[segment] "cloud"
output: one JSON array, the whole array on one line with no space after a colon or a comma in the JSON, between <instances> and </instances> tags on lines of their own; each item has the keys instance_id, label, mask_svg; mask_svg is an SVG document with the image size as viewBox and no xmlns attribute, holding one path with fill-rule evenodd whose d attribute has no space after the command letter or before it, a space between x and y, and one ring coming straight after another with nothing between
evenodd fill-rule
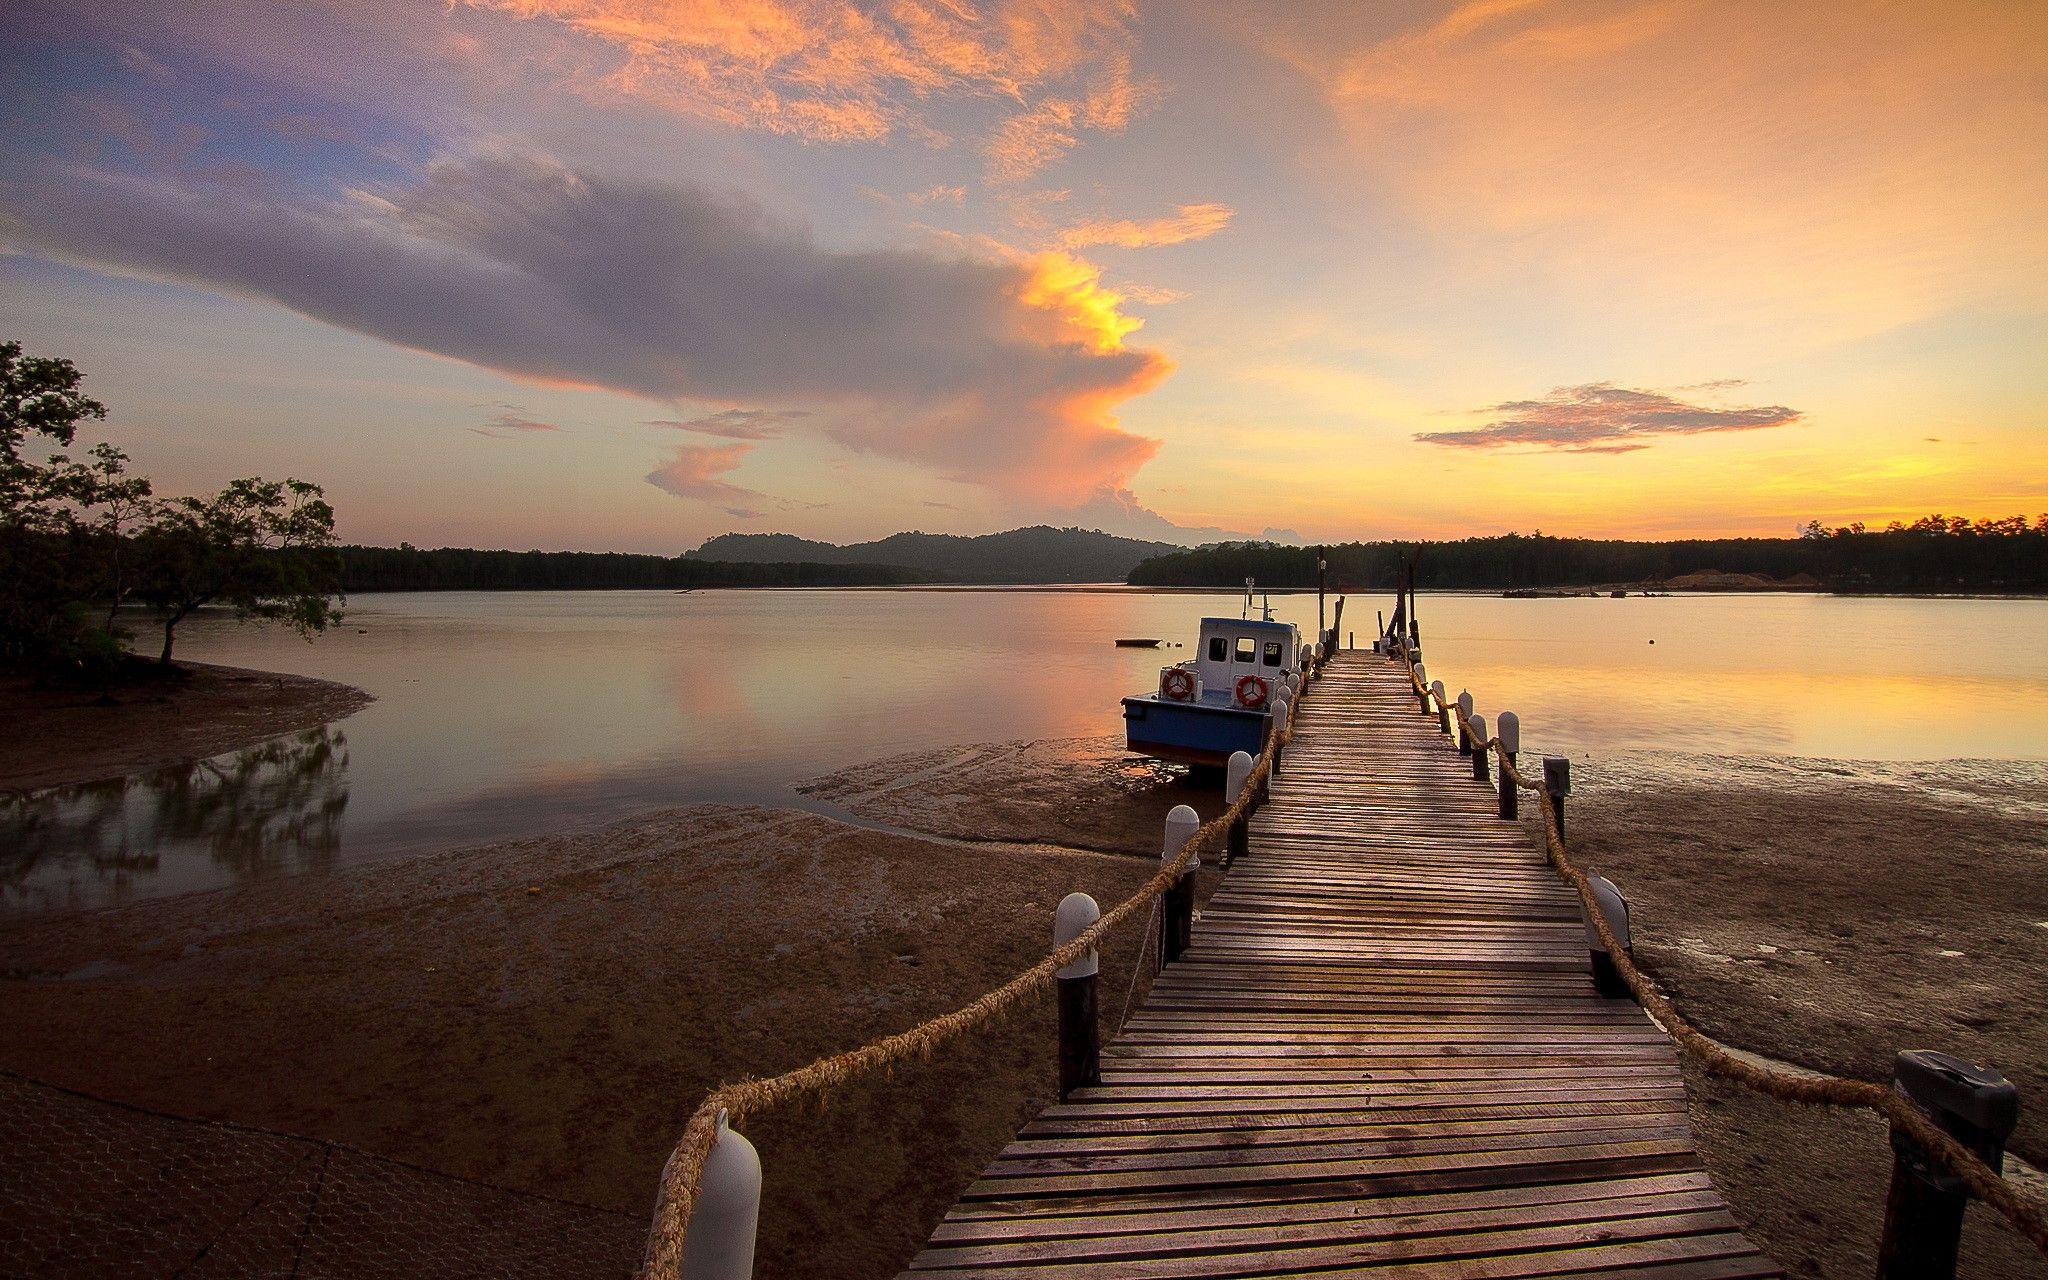
<instances>
[{"instance_id":1,"label":"cloud","mask_svg":"<svg viewBox=\"0 0 2048 1280\"><path fill-rule=\"evenodd\" d=\"M765 500L765 495L732 484L722 478L741 465L752 447L745 443L724 445L686 445L677 447L670 459L645 477L648 482L677 497L707 503L738 519L756 518L764 513L756 504Z\"/></svg>"},{"instance_id":2,"label":"cloud","mask_svg":"<svg viewBox=\"0 0 2048 1280\"><path fill-rule=\"evenodd\" d=\"M1174 216L1146 221L1096 219L1076 224L1060 232L1059 243L1068 249L1102 245L1126 248L1138 248L1178 244L1206 238L1224 229L1235 214L1230 206L1219 203L1181 204Z\"/></svg>"},{"instance_id":3,"label":"cloud","mask_svg":"<svg viewBox=\"0 0 2048 1280\"><path fill-rule=\"evenodd\" d=\"M782 437L786 427L813 416L805 411L746 409L733 409L690 420L651 419L646 425L680 430L736 440L758 441Z\"/></svg>"},{"instance_id":4,"label":"cloud","mask_svg":"<svg viewBox=\"0 0 2048 1280\"><path fill-rule=\"evenodd\" d=\"M1152 305L1167 305L1184 301L1193 295L1188 292L1167 287L1153 286L1126 282L1116 285L1116 291L1133 302Z\"/></svg>"},{"instance_id":5,"label":"cloud","mask_svg":"<svg viewBox=\"0 0 2048 1280\"><path fill-rule=\"evenodd\" d=\"M491 438L504 439L534 433L563 431L559 425L526 417L527 411L517 405L503 404L496 407L500 410L486 421L485 425L468 428L471 432Z\"/></svg>"},{"instance_id":6,"label":"cloud","mask_svg":"<svg viewBox=\"0 0 2048 1280\"><path fill-rule=\"evenodd\" d=\"M817 429L856 449L919 461L950 477L1057 503L1123 485L1158 445L1115 426L1116 405L1157 385L1171 363L1123 341L1137 325L1089 264L1061 253L996 258L904 251L836 252L745 201L687 186L610 179L536 159L501 156L435 164L411 184L334 200L64 169L0 189L0 237L49 256L265 300L343 328L546 384L603 388L660 400L795 403L818 413Z\"/></svg>"},{"instance_id":7,"label":"cloud","mask_svg":"<svg viewBox=\"0 0 2048 1280\"><path fill-rule=\"evenodd\" d=\"M921 191L908 193L904 198L913 205L925 205L939 203L949 203L957 206L963 204L967 195L965 186L936 185Z\"/></svg>"},{"instance_id":8,"label":"cloud","mask_svg":"<svg viewBox=\"0 0 2048 1280\"><path fill-rule=\"evenodd\" d=\"M1656 437L1764 429L1795 424L1803 420L1801 412L1782 406L1718 408L1684 402L1665 392L1620 388L1608 382L1554 389L1542 399L1503 402L1483 411L1510 415L1477 428L1416 434L1417 441L1452 447L1486 449L1517 446L1577 453L1620 453L1645 449ZM1740 383L1718 382L1700 386L1725 387Z\"/></svg>"},{"instance_id":9,"label":"cloud","mask_svg":"<svg viewBox=\"0 0 2048 1280\"><path fill-rule=\"evenodd\" d=\"M598 85L717 123L823 142L876 142L901 132L943 145L935 107L954 98L1020 105L989 140L990 171L1018 181L1076 146L1080 130L1121 131L1149 90L1132 79L1129 55L1136 6L1129 0L998 0L982 8L957 2L805 0L464 0L471 7L566 27L606 53Z\"/></svg>"}]
</instances>

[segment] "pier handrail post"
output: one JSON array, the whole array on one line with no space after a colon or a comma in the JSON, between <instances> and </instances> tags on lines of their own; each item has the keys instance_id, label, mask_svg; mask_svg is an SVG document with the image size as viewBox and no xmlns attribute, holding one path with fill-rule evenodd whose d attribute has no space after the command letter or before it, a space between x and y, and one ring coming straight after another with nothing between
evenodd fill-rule
<instances>
[{"instance_id":1,"label":"pier handrail post","mask_svg":"<svg viewBox=\"0 0 2048 1280\"><path fill-rule=\"evenodd\" d=\"M1422 662L1411 660L1410 664L1414 669L1416 684L1420 686L1418 701L1419 710L1426 715L1431 711L1429 688L1426 667Z\"/></svg>"},{"instance_id":2,"label":"pier handrail post","mask_svg":"<svg viewBox=\"0 0 2048 1280\"><path fill-rule=\"evenodd\" d=\"M1513 711L1503 711L1498 718L1496 734L1509 766L1515 764L1519 748L1519 717ZM1512 820L1519 817L1519 789L1507 769L1503 768L1500 774L1498 791L1499 799L1498 815L1503 819Z\"/></svg>"},{"instance_id":3,"label":"pier handrail post","mask_svg":"<svg viewBox=\"0 0 2048 1280\"><path fill-rule=\"evenodd\" d=\"M1467 719L1472 716L1475 704L1473 696L1469 690L1461 690L1456 700L1456 705ZM1473 737L1466 729L1462 720L1458 728L1458 743L1460 754L1469 755L1473 753Z\"/></svg>"},{"instance_id":4,"label":"pier handrail post","mask_svg":"<svg viewBox=\"0 0 2048 1280\"><path fill-rule=\"evenodd\" d=\"M1453 732L1449 705L1444 684L1439 678L1429 682L1430 695L1437 711L1440 731L1448 737Z\"/></svg>"},{"instance_id":5,"label":"pier handrail post","mask_svg":"<svg viewBox=\"0 0 2048 1280\"><path fill-rule=\"evenodd\" d=\"M1240 750L1232 753L1227 762L1226 771L1225 801L1227 805L1235 805L1244 792L1255 764L1253 757L1247 752ZM1255 804L1247 803L1229 828L1226 850L1226 862L1248 853L1248 828L1249 814Z\"/></svg>"},{"instance_id":6,"label":"pier handrail post","mask_svg":"<svg viewBox=\"0 0 2048 1280\"><path fill-rule=\"evenodd\" d=\"M1162 966L1174 962L1185 952L1191 938L1195 877L1200 864L1198 853L1187 865L1181 876L1162 896L1161 927L1159 939L1159 959ZM1166 819L1161 862L1170 862L1175 858L1200 826L1199 814L1190 806L1178 805L1172 809Z\"/></svg>"},{"instance_id":7,"label":"pier handrail post","mask_svg":"<svg viewBox=\"0 0 2048 1280\"><path fill-rule=\"evenodd\" d=\"M704 1164L693 1209L690 1214L677 1273L678 1280L751 1280L757 1238L762 1176L759 1154L747 1138L729 1127L727 1114L722 1109L717 1116L715 1137Z\"/></svg>"},{"instance_id":8,"label":"pier handrail post","mask_svg":"<svg viewBox=\"0 0 2048 1280\"><path fill-rule=\"evenodd\" d=\"M1473 778L1483 784L1489 782L1488 751L1478 745L1486 740L1486 721L1482 715L1473 714L1470 718L1472 741L1468 751L1472 761Z\"/></svg>"},{"instance_id":9,"label":"pier handrail post","mask_svg":"<svg viewBox=\"0 0 2048 1280\"><path fill-rule=\"evenodd\" d=\"M1064 1102L1074 1090L1100 1084L1100 1042L1097 989L1100 953L1092 947L1083 957L1057 970L1059 1098ZM1099 904L1087 893L1069 893L1056 907L1053 932L1055 949L1073 941L1101 918Z\"/></svg>"},{"instance_id":10,"label":"pier handrail post","mask_svg":"<svg viewBox=\"0 0 2048 1280\"><path fill-rule=\"evenodd\" d=\"M1922 1150L1914 1140L1894 1124L1890 1132L1894 1158L1876 1270L1877 1280L1953 1280L1956 1274L1961 1228L1970 1193L1960 1179ZM2002 1171L2005 1143L2016 1124L2019 1107L2017 1088L1995 1070L1930 1050L1905 1050L1895 1057L1893 1087L1899 1094L1996 1171Z\"/></svg>"},{"instance_id":11,"label":"pier handrail post","mask_svg":"<svg viewBox=\"0 0 2048 1280\"><path fill-rule=\"evenodd\" d=\"M1287 726L1292 705L1292 697L1288 690L1283 689L1270 705L1270 731L1275 737L1268 777L1277 777L1280 773L1285 744L1277 739Z\"/></svg>"},{"instance_id":12,"label":"pier handrail post","mask_svg":"<svg viewBox=\"0 0 2048 1280\"><path fill-rule=\"evenodd\" d=\"M1612 998L1633 995L1583 905L1582 916L1595 989L1602 996ZM1592 875L1587 877L1595 899L1611 933L1627 952L1631 946L1628 906L1623 896L1611 881L1602 876Z\"/></svg>"},{"instance_id":13,"label":"pier handrail post","mask_svg":"<svg viewBox=\"0 0 2048 1280\"><path fill-rule=\"evenodd\" d=\"M1570 768L1569 759L1565 757L1547 756L1543 760L1544 788L1550 799L1556 815L1559 839L1565 836L1565 801L1570 792Z\"/></svg>"}]
</instances>

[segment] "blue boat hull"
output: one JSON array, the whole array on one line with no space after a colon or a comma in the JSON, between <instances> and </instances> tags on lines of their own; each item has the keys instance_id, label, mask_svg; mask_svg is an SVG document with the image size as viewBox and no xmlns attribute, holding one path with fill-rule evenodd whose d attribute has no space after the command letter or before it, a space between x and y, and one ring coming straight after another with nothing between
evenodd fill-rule
<instances>
[{"instance_id":1,"label":"blue boat hull","mask_svg":"<svg viewBox=\"0 0 2048 1280\"><path fill-rule=\"evenodd\" d=\"M1122 699L1127 735L1127 748L1135 753L1192 764L1224 766L1233 752L1242 750L1254 756L1262 749L1269 719L1264 712L1204 702L1177 702L1153 696L1135 696Z\"/></svg>"}]
</instances>

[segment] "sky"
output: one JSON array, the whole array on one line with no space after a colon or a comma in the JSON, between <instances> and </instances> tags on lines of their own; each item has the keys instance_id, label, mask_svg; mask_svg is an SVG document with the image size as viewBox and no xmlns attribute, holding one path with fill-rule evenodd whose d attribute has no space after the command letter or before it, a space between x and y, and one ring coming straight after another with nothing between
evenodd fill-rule
<instances>
[{"instance_id":1,"label":"sky","mask_svg":"<svg viewBox=\"0 0 2048 1280\"><path fill-rule=\"evenodd\" d=\"M145 5L12 0L0 14L0 305L5 335L77 362L111 411L105 430L165 492L201 492L248 473L322 483L348 541L677 553L721 532L787 532L844 543L907 529L973 534L1041 521L1190 543L1228 536L1315 541L1521 532L1630 537L1792 533L1801 524L2048 512L2048 5L1894 0L1386 0L1372 5L1038 0L213 0Z\"/></svg>"}]
</instances>

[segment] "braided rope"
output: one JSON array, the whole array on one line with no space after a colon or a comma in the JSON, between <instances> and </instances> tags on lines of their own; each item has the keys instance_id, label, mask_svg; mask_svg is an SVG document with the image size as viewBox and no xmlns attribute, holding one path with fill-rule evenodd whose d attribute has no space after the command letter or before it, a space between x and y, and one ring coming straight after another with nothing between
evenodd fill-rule
<instances>
[{"instance_id":1,"label":"braided rope","mask_svg":"<svg viewBox=\"0 0 2048 1280\"><path fill-rule=\"evenodd\" d=\"M1586 919L1600 939L1616 969L1643 1009L1690 1055L1711 1073L1778 1099L1801 1104L1865 1108L1883 1117L2000 1213L2014 1229L2043 1253L2048 1255L2048 1205L2014 1185L1894 1088L1826 1074L1799 1075L1741 1058L1696 1028L1637 966L1599 907L1588 874L1572 861L1564 841L1554 798L1543 784L1521 773L1498 738L1476 735L1463 708L1454 701L1446 705L1475 749L1493 753L1505 778L1520 789L1536 792L1542 807L1546 855L1551 865L1578 893ZM1413 662L1405 662L1412 690L1420 697L1429 693L1416 674ZM1396 658L1406 659L1406 646L1400 646Z\"/></svg>"},{"instance_id":2,"label":"braided rope","mask_svg":"<svg viewBox=\"0 0 2048 1280\"><path fill-rule=\"evenodd\" d=\"M693 1112L664 1167L640 1276L645 1280L665 1280L676 1275L705 1167L723 1116L728 1123L806 1095L820 1094L903 1060L927 1060L938 1047L990 1021L1052 984L1059 970L1085 956L1127 918L1155 903L1188 869L1200 853L1226 838L1229 826L1250 809L1271 772L1275 752L1291 738L1301 699L1299 693L1290 700L1287 721L1270 733L1243 788L1222 814L1197 828L1177 854L1132 895L1102 915L1092 926L1030 967L965 1006L905 1030L775 1076L723 1085L710 1092ZM1311 675L1304 673L1300 689L1305 692Z\"/></svg>"}]
</instances>

